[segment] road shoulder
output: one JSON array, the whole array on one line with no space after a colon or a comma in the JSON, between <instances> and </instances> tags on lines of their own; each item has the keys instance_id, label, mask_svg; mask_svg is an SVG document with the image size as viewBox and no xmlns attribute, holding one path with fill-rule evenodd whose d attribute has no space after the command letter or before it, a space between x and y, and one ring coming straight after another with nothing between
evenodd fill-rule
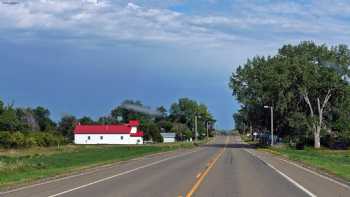
<instances>
[{"instance_id":1,"label":"road shoulder","mask_svg":"<svg viewBox=\"0 0 350 197\"><path fill-rule=\"evenodd\" d=\"M143 161L151 160L163 157L171 156L179 153L184 152L198 148L199 147L187 149L178 149L161 152L148 154L146 155L120 161L116 161L105 164L99 164L87 166L80 168L75 169L74 171L70 171L54 176L43 178L37 180L29 181L18 184L14 184L4 187L0 188L0 195L28 189L45 185L49 184L53 184L70 179L91 175L100 171L105 170L127 164L132 163L137 163Z\"/></svg>"},{"instance_id":2,"label":"road shoulder","mask_svg":"<svg viewBox=\"0 0 350 197\"><path fill-rule=\"evenodd\" d=\"M280 156L265 151L257 150L251 150L256 157L269 164L278 170L282 172L287 175L301 185L313 193L317 196L350 196L350 188L349 184L319 173L316 171L312 170Z\"/></svg>"},{"instance_id":3,"label":"road shoulder","mask_svg":"<svg viewBox=\"0 0 350 197\"><path fill-rule=\"evenodd\" d=\"M341 177L338 176L328 170L317 167L304 162L299 160L295 160L291 159L287 156L275 151L268 149L258 149L256 150L262 153L262 154L266 154L275 157L275 158L295 166L303 170L309 171L309 172L326 179L332 180L330 181L335 182L339 182L337 183L345 186L343 187L350 187L350 182Z\"/></svg>"}]
</instances>

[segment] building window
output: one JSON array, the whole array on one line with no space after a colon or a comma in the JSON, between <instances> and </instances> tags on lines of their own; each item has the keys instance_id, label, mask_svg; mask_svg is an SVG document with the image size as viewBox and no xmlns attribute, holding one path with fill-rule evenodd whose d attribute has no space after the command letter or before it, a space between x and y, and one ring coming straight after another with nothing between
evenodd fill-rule
<instances>
[{"instance_id":1,"label":"building window","mask_svg":"<svg viewBox=\"0 0 350 197\"><path fill-rule=\"evenodd\" d=\"M123 136L121 136L120 139L123 140Z\"/></svg>"},{"instance_id":2,"label":"building window","mask_svg":"<svg viewBox=\"0 0 350 197\"><path fill-rule=\"evenodd\" d=\"M90 138L92 137L88 136L88 140L92 139Z\"/></svg>"},{"instance_id":3,"label":"building window","mask_svg":"<svg viewBox=\"0 0 350 197\"><path fill-rule=\"evenodd\" d=\"M103 140L103 136L100 136L100 140Z\"/></svg>"},{"instance_id":4,"label":"building window","mask_svg":"<svg viewBox=\"0 0 350 197\"><path fill-rule=\"evenodd\" d=\"M137 143L140 143L140 139L139 140L138 138Z\"/></svg>"}]
</instances>

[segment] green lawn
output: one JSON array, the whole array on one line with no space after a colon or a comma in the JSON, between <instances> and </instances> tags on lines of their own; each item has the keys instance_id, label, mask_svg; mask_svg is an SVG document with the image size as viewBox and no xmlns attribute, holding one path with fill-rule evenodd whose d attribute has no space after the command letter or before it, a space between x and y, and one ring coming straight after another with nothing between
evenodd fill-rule
<instances>
[{"instance_id":1,"label":"green lawn","mask_svg":"<svg viewBox=\"0 0 350 197\"><path fill-rule=\"evenodd\" d=\"M64 173L75 171L79 169L86 168L98 165L110 163L130 159L148 154L174 150L180 148L191 148L195 146L191 143L175 143L173 144L125 146L111 145L69 145L58 148L38 148L18 150L0 150L0 187L4 187L10 185L22 183L38 179L58 175Z\"/></svg>"},{"instance_id":2,"label":"green lawn","mask_svg":"<svg viewBox=\"0 0 350 197\"><path fill-rule=\"evenodd\" d=\"M316 150L308 146L305 150L297 150L287 147L281 148L271 148L272 152L283 155L287 157L292 160L300 161L313 167L323 170L327 172L345 179L346 180L350 181L350 150L334 150L324 149Z\"/></svg>"}]
</instances>

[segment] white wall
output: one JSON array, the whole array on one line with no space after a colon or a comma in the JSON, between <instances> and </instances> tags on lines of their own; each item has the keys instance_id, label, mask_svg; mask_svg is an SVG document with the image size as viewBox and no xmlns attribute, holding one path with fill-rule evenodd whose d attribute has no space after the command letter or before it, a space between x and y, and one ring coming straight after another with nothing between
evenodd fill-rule
<instances>
[{"instance_id":1,"label":"white wall","mask_svg":"<svg viewBox=\"0 0 350 197\"><path fill-rule=\"evenodd\" d=\"M171 143L175 142L175 138L163 138L163 143Z\"/></svg>"},{"instance_id":2,"label":"white wall","mask_svg":"<svg viewBox=\"0 0 350 197\"><path fill-rule=\"evenodd\" d=\"M130 137L130 135L128 134L75 134L74 137L74 143L77 144L143 144L143 138L141 137ZM139 142L137 141L138 139L139 141ZM89 138L90 136L90 140ZM102 136L102 140L101 138Z\"/></svg>"}]
</instances>

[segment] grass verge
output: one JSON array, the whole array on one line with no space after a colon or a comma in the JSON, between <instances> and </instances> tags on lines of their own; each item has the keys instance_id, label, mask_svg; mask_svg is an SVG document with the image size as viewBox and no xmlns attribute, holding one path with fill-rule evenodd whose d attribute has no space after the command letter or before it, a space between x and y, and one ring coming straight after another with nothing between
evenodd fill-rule
<instances>
[{"instance_id":1,"label":"grass verge","mask_svg":"<svg viewBox=\"0 0 350 197\"><path fill-rule=\"evenodd\" d=\"M310 166L317 169L322 170L328 173L339 177L347 181L350 181L350 150L339 150L319 149L319 150L309 147L305 148L305 150L296 150L292 148L288 147L281 147L279 148L274 148L264 149L274 154L278 154L286 157L292 160L297 161Z\"/></svg>"},{"instance_id":2,"label":"grass verge","mask_svg":"<svg viewBox=\"0 0 350 197\"><path fill-rule=\"evenodd\" d=\"M191 143L175 143L171 144L143 145L132 146L114 145L69 145L58 148L37 148L21 150L0 150L0 189L18 184L22 184L31 181L63 174L87 168L110 163L127 160L138 157L144 156L150 154L169 151L181 148L193 148L195 145Z\"/></svg>"}]
</instances>

